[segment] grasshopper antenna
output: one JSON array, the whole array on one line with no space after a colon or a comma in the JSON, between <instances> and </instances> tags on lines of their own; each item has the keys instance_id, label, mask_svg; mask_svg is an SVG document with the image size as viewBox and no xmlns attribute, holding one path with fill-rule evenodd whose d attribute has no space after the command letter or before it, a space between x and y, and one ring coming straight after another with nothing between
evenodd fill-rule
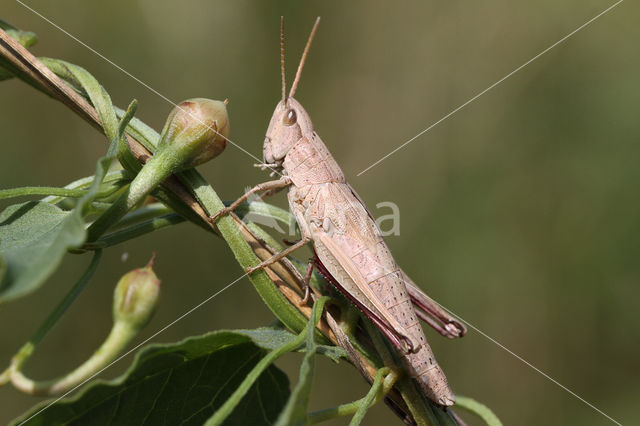
<instances>
[{"instance_id":1,"label":"grasshopper antenna","mask_svg":"<svg viewBox=\"0 0 640 426\"><path fill-rule=\"evenodd\" d=\"M320 21L320 17L318 17L315 22L302 55L296 74L294 81L292 85L289 93L289 97L293 97L297 88L305 61L313 39Z\"/></svg>"},{"instance_id":2,"label":"grasshopper antenna","mask_svg":"<svg viewBox=\"0 0 640 426\"><path fill-rule=\"evenodd\" d=\"M280 50L281 68L282 90L282 101L285 102L286 100L286 92L285 69L285 47L284 24L284 16L281 16L280 40Z\"/></svg>"}]
</instances>

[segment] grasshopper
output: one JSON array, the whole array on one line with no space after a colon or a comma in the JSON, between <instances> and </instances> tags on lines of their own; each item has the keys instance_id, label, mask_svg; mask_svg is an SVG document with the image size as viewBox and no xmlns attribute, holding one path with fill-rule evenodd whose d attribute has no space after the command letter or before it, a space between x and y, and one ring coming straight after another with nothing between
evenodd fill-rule
<instances>
[{"instance_id":1,"label":"grasshopper","mask_svg":"<svg viewBox=\"0 0 640 426\"><path fill-rule=\"evenodd\" d=\"M284 21L281 26L281 54L282 98L277 105L269 124L263 148L264 162L261 166L268 167L281 176L279 179L258 184L229 206L212 217L212 221L221 215L232 211L252 194L259 192L272 193L287 187L289 206L299 226L302 239L254 268L247 269L248 274L270 265L302 246L313 243L315 258L308 266L306 280L310 277L314 266L370 319L400 352L405 367L411 377L415 379L426 396L441 406L446 407L455 404L455 397L426 339L413 307L412 302L424 320L445 336L450 338L463 336L467 330L421 291L396 264L372 216L361 199L347 182L338 164L314 129L310 116L294 97L302 69L319 22L317 18L304 50L295 78L288 95L286 91L284 56Z\"/></svg>"}]
</instances>

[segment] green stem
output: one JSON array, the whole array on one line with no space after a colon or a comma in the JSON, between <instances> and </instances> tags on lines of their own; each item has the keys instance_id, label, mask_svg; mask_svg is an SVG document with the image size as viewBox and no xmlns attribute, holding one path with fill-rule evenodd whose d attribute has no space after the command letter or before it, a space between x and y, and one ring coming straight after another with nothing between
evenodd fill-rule
<instances>
[{"instance_id":1,"label":"green stem","mask_svg":"<svg viewBox=\"0 0 640 426\"><path fill-rule=\"evenodd\" d=\"M131 327L131 325L123 321L115 322L109 335L97 351L86 361L74 370L66 375L56 379L41 381L35 381L26 377L19 369L17 364L12 368L11 375L12 384L18 389L26 393L39 396L44 395L50 396L64 393L80 384L93 376L107 365L120 354L123 350L136 335L138 330Z\"/></svg>"},{"instance_id":2,"label":"green stem","mask_svg":"<svg viewBox=\"0 0 640 426\"><path fill-rule=\"evenodd\" d=\"M173 173L177 165L175 153L170 149L165 149L153 156L149 160L132 181L127 190L112 204L110 208L101 215L96 220L88 229L87 241L91 242L96 240L124 216L130 210L140 203L152 190Z\"/></svg>"},{"instance_id":3,"label":"green stem","mask_svg":"<svg viewBox=\"0 0 640 426\"><path fill-rule=\"evenodd\" d=\"M0 190L0 199L12 198L14 197L34 195L57 196L75 198L79 198L86 194L87 190L72 189L53 187L39 187L35 186L33 187L23 187Z\"/></svg>"},{"instance_id":4,"label":"green stem","mask_svg":"<svg viewBox=\"0 0 640 426\"><path fill-rule=\"evenodd\" d=\"M416 422L420 426L435 426L440 424L431 409L419 392L409 377L403 377L397 382L396 387L404 399ZM392 354L389 350L379 331L368 319L364 319L365 328L385 366L395 366L396 362Z\"/></svg>"},{"instance_id":5,"label":"green stem","mask_svg":"<svg viewBox=\"0 0 640 426\"><path fill-rule=\"evenodd\" d=\"M360 313L359 309L350 303L342 312L344 313L344 318L341 323L341 327L348 336L355 336L358 322L360 318Z\"/></svg>"},{"instance_id":6,"label":"green stem","mask_svg":"<svg viewBox=\"0 0 640 426\"><path fill-rule=\"evenodd\" d=\"M250 280L265 303L274 314L286 327L295 332L299 332L305 327L307 320L288 300L277 288L264 270L260 270L248 276ZM219 218L216 223L218 230L229 246L243 269L258 265L260 261L244 238L233 218L229 214ZM194 170L188 170L178 174L179 178L193 190L194 194L209 215L213 214L223 209L225 205L210 185Z\"/></svg>"},{"instance_id":7,"label":"green stem","mask_svg":"<svg viewBox=\"0 0 640 426\"><path fill-rule=\"evenodd\" d=\"M358 425L368 408L380 401L392 388L398 377L392 370L387 367L383 367L378 370L372 386L366 396L360 399L333 407L309 413L309 420L310 424L315 424L335 418L356 414L349 424ZM363 410L360 415L359 410Z\"/></svg>"},{"instance_id":8,"label":"green stem","mask_svg":"<svg viewBox=\"0 0 640 426\"><path fill-rule=\"evenodd\" d=\"M463 409L480 417L488 426L502 426L502 423L496 415L486 406L478 402L471 398L458 395L456 395L456 402L455 406Z\"/></svg>"},{"instance_id":9,"label":"green stem","mask_svg":"<svg viewBox=\"0 0 640 426\"><path fill-rule=\"evenodd\" d=\"M106 235L93 242L84 244L82 248L86 250L91 250L102 249L119 244L124 242L141 236L159 229L184 222L185 219L174 213L154 218L149 220L117 231Z\"/></svg>"},{"instance_id":10,"label":"green stem","mask_svg":"<svg viewBox=\"0 0 640 426\"><path fill-rule=\"evenodd\" d=\"M206 426L220 425L226 419L236 405L236 400L243 397L248 392L251 387L268 366L272 364L275 360L284 354L292 351L298 348L305 340L305 329L300 334L295 337L292 341L272 351L260 360L247 376L246 378L223 405L219 408L213 416L207 421Z\"/></svg>"},{"instance_id":11,"label":"green stem","mask_svg":"<svg viewBox=\"0 0 640 426\"><path fill-rule=\"evenodd\" d=\"M69 291L61 301L45 320L31 338L18 352L14 357L12 363L16 365L18 369L22 366L31 355L37 346L75 300L87 284L97 268L102 255L102 250L97 250L85 272Z\"/></svg>"},{"instance_id":12,"label":"green stem","mask_svg":"<svg viewBox=\"0 0 640 426\"><path fill-rule=\"evenodd\" d=\"M350 422L348 426L358 426L361 422L369 408L374 404L382 399L391 389L395 380L387 382L386 380L382 382L382 376L388 372L397 380L398 376L393 373L392 374L390 369L386 369L387 372L381 372L381 370L385 370L385 368L378 370L374 382L369 392L362 400L356 412ZM387 385L383 388L383 384Z\"/></svg>"},{"instance_id":13,"label":"green stem","mask_svg":"<svg viewBox=\"0 0 640 426\"><path fill-rule=\"evenodd\" d=\"M158 217L168 215L174 213L173 210L161 203L151 203L153 204L148 204L126 214L118 223L118 227L122 228L134 225Z\"/></svg>"},{"instance_id":14,"label":"green stem","mask_svg":"<svg viewBox=\"0 0 640 426\"><path fill-rule=\"evenodd\" d=\"M103 179L102 182L107 187L110 192L121 188L127 182L128 172L121 170L109 172ZM70 183L65 186L64 189L83 190L88 189L91 185L95 176L89 176L77 180ZM64 200L66 196L59 196L51 195L42 199L41 201L53 204L57 204Z\"/></svg>"},{"instance_id":15,"label":"green stem","mask_svg":"<svg viewBox=\"0 0 640 426\"><path fill-rule=\"evenodd\" d=\"M24 196L38 195L47 196L47 198L42 201L49 202L49 199L54 199L58 202L65 198L80 198L84 196L88 193L88 190L83 189L79 189L39 186L30 186L26 187L12 188L0 190L0 199L5 199ZM100 192L96 193L95 198L104 198L116 192L121 187L118 185L106 185Z\"/></svg>"},{"instance_id":16,"label":"green stem","mask_svg":"<svg viewBox=\"0 0 640 426\"><path fill-rule=\"evenodd\" d=\"M237 405L240 399L244 397L262 373L278 358L284 354L293 351L302 345L307 337L307 333L308 327L315 327L327 298L321 298L314 304L314 308L311 316L307 324L298 335L289 342L270 352L258 362L236 390L205 424L205 426L221 425Z\"/></svg>"}]
</instances>

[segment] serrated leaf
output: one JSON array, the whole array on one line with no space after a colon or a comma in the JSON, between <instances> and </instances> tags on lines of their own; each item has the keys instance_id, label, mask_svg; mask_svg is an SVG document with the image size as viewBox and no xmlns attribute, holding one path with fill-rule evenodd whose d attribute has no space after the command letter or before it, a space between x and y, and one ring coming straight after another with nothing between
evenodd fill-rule
<instances>
[{"instance_id":1,"label":"serrated leaf","mask_svg":"<svg viewBox=\"0 0 640 426\"><path fill-rule=\"evenodd\" d=\"M38 412L47 406L46 402L35 407L13 423L33 426L40 425L84 424L99 425L147 425L166 424L201 425L231 394L246 375L266 353L263 343L282 332L264 329L250 331L220 331L190 338L175 344L157 344L147 346L138 353L132 365L122 377L108 381L98 380L85 387L76 397L60 400L45 410ZM227 419L224 425L266 425L274 422L289 396L289 384L286 375L275 366L269 366Z\"/></svg>"},{"instance_id":2,"label":"serrated leaf","mask_svg":"<svg viewBox=\"0 0 640 426\"><path fill-rule=\"evenodd\" d=\"M31 292L41 285L60 263L67 249L78 246L84 242L85 234L84 222L78 211L65 211L51 204L35 201L10 206L0 213L0 264L4 264L0 269L4 269L4 273L0 272L0 303L20 297Z\"/></svg>"}]
</instances>

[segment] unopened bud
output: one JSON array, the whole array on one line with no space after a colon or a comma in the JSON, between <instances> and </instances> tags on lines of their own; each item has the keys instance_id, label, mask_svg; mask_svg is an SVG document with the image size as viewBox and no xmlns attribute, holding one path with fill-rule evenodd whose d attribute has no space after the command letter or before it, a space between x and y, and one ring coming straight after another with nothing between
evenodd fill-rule
<instances>
[{"instance_id":1,"label":"unopened bud","mask_svg":"<svg viewBox=\"0 0 640 426\"><path fill-rule=\"evenodd\" d=\"M127 190L101 215L88 228L88 241L94 241L132 209L141 203L145 196L172 174L201 164L220 154L225 148L229 127L226 103L202 98L196 98L179 103L171 112L164 127L156 150L132 181Z\"/></svg>"},{"instance_id":2,"label":"unopened bud","mask_svg":"<svg viewBox=\"0 0 640 426\"><path fill-rule=\"evenodd\" d=\"M164 127L158 147L158 153L170 146L181 157L182 169L193 167L201 164L220 154L226 146L226 142L229 132L229 122L225 102L218 101L202 98L194 98L182 102L175 107L170 114Z\"/></svg>"},{"instance_id":3,"label":"unopened bud","mask_svg":"<svg viewBox=\"0 0 640 426\"><path fill-rule=\"evenodd\" d=\"M134 329L139 329L146 325L150 319L155 309L158 300L160 289L160 281L152 269L153 258L146 267L136 269L124 275L119 281L116 286L114 294L113 312L114 322L125 322Z\"/></svg>"}]
</instances>

